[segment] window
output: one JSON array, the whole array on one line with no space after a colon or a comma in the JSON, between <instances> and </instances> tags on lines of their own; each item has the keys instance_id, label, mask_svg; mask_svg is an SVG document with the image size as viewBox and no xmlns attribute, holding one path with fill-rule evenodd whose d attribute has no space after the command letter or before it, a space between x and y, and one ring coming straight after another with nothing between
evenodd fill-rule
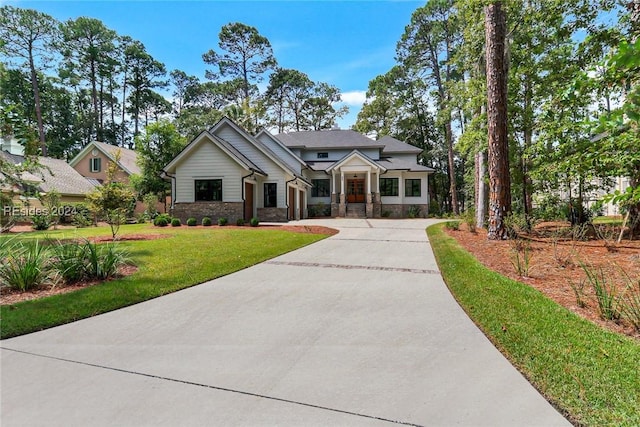
<instances>
[{"instance_id":1,"label":"window","mask_svg":"<svg viewBox=\"0 0 640 427\"><path fill-rule=\"evenodd\" d=\"M277 183L264 183L264 208L273 207L277 207Z\"/></svg>"},{"instance_id":2,"label":"window","mask_svg":"<svg viewBox=\"0 0 640 427\"><path fill-rule=\"evenodd\" d=\"M317 158L320 159L328 159L328 152L318 152L317 154Z\"/></svg>"},{"instance_id":3,"label":"window","mask_svg":"<svg viewBox=\"0 0 640 427\"><path fill-rule=\"evenodd\" d=\"M90 161L90 172L100 172L101 170L101 158L91 158Z\"/></svg>"},{"instance_id":4,"label":"window","mask_svg":"<svg viewBox=\"0 0 640 427\"><path fill-rule=\"evenodd\" d=\"M313 185L311 193L311 197L330 197L330 179L315 179L311 181Z\"/></svg>"},{"instance_id":5,"label":"window","mask_svg":"<svg viewBox=\"0 0 640 427\"><path fill-rule=\"evenodd\" d=\"M408 197L420 197L421 195L421 180L419 179L406 179L405 182L405 196Z\"/></svg>"},{"instance_id":6,"label":"window","mask_svg":"<svg viewBox=\"0 0 640 427\"><path fill-rule=\"evenodd\" d=\"M380 178L380 192L381 196L399 196L398 182L398 178Z\"/></svg>"},{"instance_id":7,"label":"window","mask_svg":"<svg viewBox=\"0 0 640 427\"><path fill-rule=\"evenodd\" d=\"M212 179L210 180L195 180L195 201L222 201L222 179Z\"/></svg>"}]
</instances>

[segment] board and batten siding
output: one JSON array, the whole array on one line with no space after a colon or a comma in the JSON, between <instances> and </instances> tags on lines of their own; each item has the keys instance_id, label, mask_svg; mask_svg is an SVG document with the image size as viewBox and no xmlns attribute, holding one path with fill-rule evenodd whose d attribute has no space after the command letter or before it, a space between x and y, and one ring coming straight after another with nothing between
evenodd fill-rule
<instances>
[{"instance_id":1,"label":"board and batten siding","mask_svg":"<svg viewBox=\"0 0 640 427\"><path fill-rule=\"evenodd\" d=\"M260 183L273 182L277 183L277 206L281 208L286 207L286 201L285 197L287 180L294 178L287 174L282 168L256 147L243 136L230 126L225 124L215 131L216 135L231 144L247 158L268 175ZM259 197L263 198L263 188L259 189ZM258 200L258 207L263 207L263 200Z\"/></svg>"},{"instance_id":2,"label":"board and batten siding","mask_svg":"<svg viewBox=\"0 0 640 427\"><path fill-rule=\"evenodd\" d=\"M195 179L222 179L223 189L223 202L242 202L242 194L241 181L243 176L247 174L246 170L210 141L203 141L192 153L176 166L176 203L189 203L195 201Z\"/></svg>"}]
</instances>

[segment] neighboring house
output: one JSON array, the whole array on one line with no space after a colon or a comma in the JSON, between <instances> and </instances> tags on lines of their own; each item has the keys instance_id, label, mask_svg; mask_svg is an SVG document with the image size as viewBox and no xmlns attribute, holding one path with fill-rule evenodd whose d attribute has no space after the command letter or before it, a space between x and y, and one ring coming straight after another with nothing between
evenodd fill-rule
<instances>
[{"instance_id":1,"label":"neighboring house","mask_svg":"<svg viewBox=\"0 0 640 427\"><path fill-rule=\"evenodd\" d=\"M12 191L15 195L14 201L32 205L39 205L37 198L38 195L42 195L54 190L60 194L60 201L63 203L70 203L83 202L87 194L94 190L95 185L86 179L68 164L63 160L55 159L47 157L37 157L37 163L42 166L36 171L29 173L23 173L21 177L24 183L26 188L14 188L5 190ZM5 159L17 164L24 162L24 157L3 151L0 155L3 155Z\"/></svg>"},{"instance_id":2,"label":"neighboring house","mask_svg":"<svg viewBox=\"0 0 640 427\"><path fill-rule=\"evenodd\" d=\"M101 142L93 141L83 148L69 163L73 168L86 178L93 179L100 183L106 181L107 170L110 162L115 162L116 155L119 151L120 157L117 163L118 169L115 179L120 182L129 182L129 177L134 174L140 174L140 169L136 162L137 156L136 152L129 149L108 144Z\"/></svg>"},{"instance_id":3,"label":"neighboring house","mask_svg":"<svg viewBox=\"0 0 640 427\"><path fill-rule=\"evenodd\" d=\"M417 163L417 156L423 150L389 137L374 141L352 130L334 130L287 133L274 136L263 130L254 137L226 117L209 129L203 132L164 168L165 177L172 181L172 215L185 220L189 217L200 219L206 215L214 219L224 217L232 221L257 217L262 221L285 221L307 217L310 211L314 214L327 214L337 217L349 216L374 218L383 216L406 217L410 212L425 217L428 211L428 175L434 171Z\"/></svg>"}]
</instances>

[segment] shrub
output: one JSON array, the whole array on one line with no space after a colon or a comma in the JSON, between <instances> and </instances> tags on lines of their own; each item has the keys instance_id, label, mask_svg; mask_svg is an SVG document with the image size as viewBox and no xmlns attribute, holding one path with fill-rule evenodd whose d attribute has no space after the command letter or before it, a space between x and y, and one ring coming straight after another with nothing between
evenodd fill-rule
<instances>
[{"instance_id":1,"label":"shrub","mask_svg":"<svg viewBox=\"0 0 640 427\"><path fill-rule=\"evenodd\" d=\"M435 217L439 217L441 214L441 208L439 202L434 199L430 201L429 208L429 212L430 216Z\"/></svg>"},{"instance_id":2,"label":"shrub","mask_svg":"<svg viewBox=\"0 0 640 427\"><path fill-rule=\"evenodd\" d=\"M0 282L7 284L10 288L25 291L49 283L55 283L55 278L50 267L49 252L46 247L42 245L36 240L35 242L26 244L18 243L11 246L7 256L0 266Z\"/></svg>"},{"instance_id":3,"label":"shrub","mask_svg":"<svg viewBox=\"0 0 640 427\"><path fill-rule=\"evenodd\" d=\"M457 221L449 221L445 223L446 228L452 230L459 230L460 222L460 221L455 220Z\"/></svg>"},{"instance_id":4,"label":"shrub","mask_svg":"<svg viewBox=\"0 0 640 427\"><path fill-rule=\"evenodd\" d=\"M594 291L601 318L608 320L619 320L621 315L621 307L622 309L621 299L612 280L605 275L604 271L601 268L598 270L581 262L581 266L585 272L588 281L591 285Z\"/></svg>"},{"instance_id":5,"label":"shrub","mask_svg":"<svg viewBox=\"0 0 640 427\"><path fill-rule=\"evenodd\" d=\"M627 320L640 332L640 280L637 280L635 284L630 283L625 293L623 301L622 313Z\"/></svg>"},{"instance_id":6,"label":"shrub","mask_svg":"<svg viewBox=\"0 0 640 427\"><path fill-rule=\"evenodd\" d=\"M73 208L72 212L74 212L72 222L75 226L79 228L88 227L93 225L93 215L87 205L83 203L77 203Z\"/></svg>"},{"instance_id":7,"label":"shrub","mask_svg":"<svg viewBox=\"0 0 640 427\"><path fill-rule=\"evenodd\" d=\"M167 214L160 214L155 217L154 221L154 225L160 227L164 227L168 225L171 221L171 217Z\"/></svg>"},{"instance_id":8,"label":"shrub","mask_svg":"<svg viewBox=\"0 0 640 427\"><path fill-rule=\"evenodd\" d=\"M190 226L196 226L197 224L197 220L195 218L191 217L187 219L187 225Z\"/></svg>"},{"instance_id":9,"label":"shrub","mask_svg":"<svg viewBox=\"0 0 640 427\"><path fill-rule=\"evenodd\" d=\"M182 221L178 218L172 218L171 222L171 226L174 227L178 227L182 225L181 222Z\"/></svg>"},{"instance_id":10,"label":"shrub","mask_svg":"<svg viewBox=\"0 0 640 427\"><path fill-rule=\"evenodd\" d=\"M507 231L508 237L511 239L516 239L521 233L530 232L531 230L531 220L525 214L513 212L504 217L504 225Z\"/></svg>"},{"instance_id":11,"label":"shrub","mask_svg":"<svg viewBox=\"0 0 640 427\"><path fill-rule=\"evenodd\" d=\"M238 218L236 222L236 225L239 226L244 226L245 222L244 219L240 218Z\"/></svg>"},{"instance_id":12,"label":"shrub","mask_svg":"<svg viewBox=\"0 0 640 427\"><path fill-rule=\"evenodd\" d=\"M203 226L210 226L212 225L212 221L210 217L203 217L202 222L201 222Z\"/></svg>"},{"instance_id":13,"label":"shrub","mask_svg":"<svg viewBox=\"0 0 640 427\"><path fill-rule=\"evenodd\" d=\"M407 214L409 218L416 218L420 216L420 211L421 213L420 207L416 205L411 205L409 208L408 213L409 214Z\"/></svg>"},{"instance_id":14,"label":"shrub","mask_svg":"<svg viewBox=\"0 0 640 427\"><path fill-rule=\"evenodd\" d=\"M251 217L250 223L251 227L257 227L259 224L259 219L257 217L253 217L252 219Z\"/></svg>"},{"instance_id":15,"label":"shrub","mask_svg":"<svg viewBox=\"0 0 640 427\"><path fill-rule=\"evenodd\" d=\"M226 226L228 222L228 219L224 217L220 217L217 222L219 226Z\"/></svg>"},{"instance_id":16,"label":"shrub","mask_svg":"<svg viewBox=\"0 0 640 427\"><path fill-rule=\"evenodd\" d=\"M38 214L31 217L32 224L32 228L39 231L43 230L47 230L53 223L52 223L50 215L46 214Z\"/></svg>"},{"instance_id":17,"label":"shrub","mask_svg":"<svg viewBox=\"0 0 640 427\"><path fill-rule=\"evenodd\" d=\"M532 252L530 242L518 238L508 240L511 246L511 262L518 276L523 277L529 277L529 272L531 264Z\"/></svg>"},{"instance_id":18,"label":"shrub","mask_svg":"<svg viewBox=\"0 0 640 427\"><path fill-rule=\"evenodd\" d=\"M53 254L53 267L60 275L65 282L75 282L84 278L85 274L85 245L77 242L68 243L64 244L59 241L48 241Z\"/></svg>"},{"instance_id":19,"label":"shrub","mask_svg":"<svg viewBox=\"0 0 640 427\"><path fill-rule=\"evenodd\" d=\"M391 211L387 210L386 210L382 212L381 215L383 218L387 218L391 216Z\"/></svg>"},{"instance_id":20,"label":"shrub","mask_svg":"<svg viewBox=\"0 0 640 427\"><path fill-rule=\"evenodd\" d=\"M84 248L85 264L85 273L88 278L105 279L114 276L117 272L118 268L126 262L126 257L125 252L121 251L113 244L98 245L85 240Z\"/></svg>"},{"instance_id":21,"label":"shrub","mask_svg":"<svg viewBox=\"0 0 640 427\"><path fill-rule=\"evenodd\" d=\"M475 211L474 209L468 209L463 213L462 218L467 226L468 230L473 233L477 232L476 231L476 225L477 227Z\"/></svg>"}]
</instances>

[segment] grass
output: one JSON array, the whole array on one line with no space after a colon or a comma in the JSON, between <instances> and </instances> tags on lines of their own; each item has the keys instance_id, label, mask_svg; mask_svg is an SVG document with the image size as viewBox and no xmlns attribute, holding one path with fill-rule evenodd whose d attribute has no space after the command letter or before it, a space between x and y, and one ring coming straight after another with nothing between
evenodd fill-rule
<instances>
[{"instance_id":1,"label":"grass","mask_svg":"<svg viewBox=\"0 0 640 427\"><path fill-rule=\"evenodd\" d=\"M636 426L640 424L640 344L631 338L607 331L572 313L529 286L513 281L485 268L453 239L444 233L442 223L426 229L444 280L460 304L487 336L548 400L575 424L589 426Z\"/></svg>"},{"instance_id":2,"label":"grass","mask_svg":"<svg viewBox=\"0 0 640 427\"><path fill-rule=\"evenodd\" d=\"M605 224L610 225L621 226L623 222L623 217L619 216L600 216L593 219L593 224Z\"/></svg>"},{"instance_id":3,"label":"grass","mask_svg":"<svg viewBox=\"0 0 640 427\"><path fill-rule=\"evenodd\" d=\"M122 226L121 234L165 234L167 238L152 240L124 241L117 244L128 251L129 258L139 269L134 274L68 293L0 307L1 335L2 339L29 333L81 319L147 300L201 283L242 269L322 239L324 235L306 234L262 228L217 228L198 229L187 227L160 229L145 224ZM63 239L103 235L110 236L110 229L106 227L72 230L61 230L20 235L19 239L43 239L47 237ZM0 249L5 238L0 235Z\"/></svg>"}]
</instances>

